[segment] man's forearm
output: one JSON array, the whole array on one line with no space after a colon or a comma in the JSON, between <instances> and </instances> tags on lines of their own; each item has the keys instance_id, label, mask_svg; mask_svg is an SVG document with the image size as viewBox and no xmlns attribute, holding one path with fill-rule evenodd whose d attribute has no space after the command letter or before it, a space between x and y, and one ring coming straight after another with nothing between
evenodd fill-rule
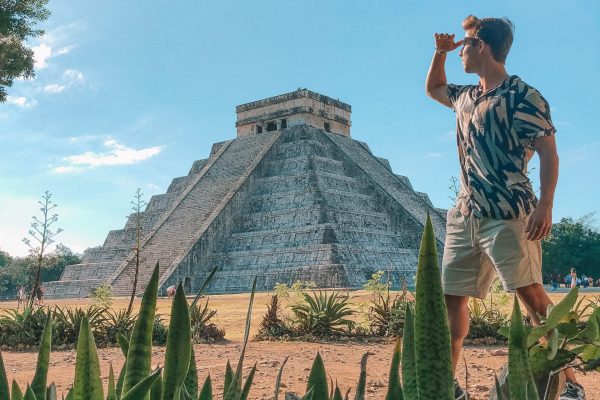
<instances>
[{"instance_id":1,"label":"man's forearm","mask_svg":"<svg viewBox=\"0 0 600 400\"><path fill-rule=\"evenodd\" d=\"M558 175L559 159L557 154L555 151L540 153L540 197L539 202L552 208L556 184L557 186Z\"/></svg>"},{"instance_id":2,"label":"man's forearm","mask_svg":"<svg viewBox=\"0 0 600 400\"><path fill-rule=\"evenodd\" d=\"M438 53L437 50L434 54L427 77L426 82L426 91L429 96L431 96L434 90L439 86L447 84L447 80L445 70L445 63L447 55L446 53Z\"/></svg>"}]
</instances>

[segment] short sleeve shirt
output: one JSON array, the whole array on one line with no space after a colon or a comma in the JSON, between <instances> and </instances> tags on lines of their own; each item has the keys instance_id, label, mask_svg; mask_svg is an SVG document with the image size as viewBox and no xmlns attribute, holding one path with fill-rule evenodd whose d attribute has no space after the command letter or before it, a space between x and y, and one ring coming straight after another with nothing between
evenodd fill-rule
<instances>
[{"instance_id":1,"label":"short sleeve shirt","mask_svg":"<svg viewBox=\"0 0 600 400\"><path fill-rule=\"evenodd\" d=\"M524 82L517 76L509 76L497 87L482 94L480 85L448 85L448 95L456 115L457 127L457 142L461 173L461 188L457 200L457 205L465 215L471 215L496 219L510 219L525 218L538 203L527 173L527 163L534 153L533 143L536 138L554 135L556 131L551 121L549 105L538 91Z\"/></svg>"}]
</instances>

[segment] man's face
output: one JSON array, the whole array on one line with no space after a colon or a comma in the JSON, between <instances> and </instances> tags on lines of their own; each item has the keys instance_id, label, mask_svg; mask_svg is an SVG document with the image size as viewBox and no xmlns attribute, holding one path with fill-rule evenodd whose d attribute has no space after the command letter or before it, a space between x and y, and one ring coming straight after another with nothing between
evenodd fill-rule
<instances>
[{"instance_id":1,"label":"man's face","mask_svg":"<svg viewBox=\"0 0 600 400\"><path fill-rule=\"evenodd\" d=\"M463 67L466 73L472 73L477 71L480 63L481 55L479 51L480 45L481 47L480 39L476 38L473 32L466 32L463 45L458 55L462 58Z\"/></svg>"}]
</instances>

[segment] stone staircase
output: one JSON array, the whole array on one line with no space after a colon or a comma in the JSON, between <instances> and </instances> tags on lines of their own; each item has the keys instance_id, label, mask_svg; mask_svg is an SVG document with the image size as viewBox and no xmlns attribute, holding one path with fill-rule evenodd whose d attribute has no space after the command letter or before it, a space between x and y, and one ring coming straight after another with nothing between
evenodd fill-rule
<instances>
[{"instance_id":1,"label":"stone staircase","mask_svg":"<svg viewBox=\"0 0 600 400\"><path fill-rule=\"evenodd\" d=\"M146 287L155 265L159 263L161 276L194 244L203 228L215 210L232 190L246 171L265 149L269 148L277 137L276 133L239 138L222 146L203 168L201 172L193 176L193 180L173 204L170 210L163 214L152 230L144 239L141 248L142 259L140 263L138 281L138 291L142 292ZM135 258L129 257L122 264L112 277L113 294L120 295L130 293L133 282L135 267Z\"/></svg>"}]
</instances>

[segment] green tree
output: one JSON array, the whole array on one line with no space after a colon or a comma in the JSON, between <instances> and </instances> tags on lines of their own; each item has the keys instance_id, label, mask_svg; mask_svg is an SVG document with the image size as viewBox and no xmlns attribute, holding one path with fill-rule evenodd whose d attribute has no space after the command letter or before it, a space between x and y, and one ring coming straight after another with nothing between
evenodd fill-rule
<instances>
[{"instance_id":1,"label":"green tree","mask_svg":"<svg viewBox=\"0 0 600 400\"><path fill-rule=\"evenodd\" d=\"M572 218L563 218L557 223L553 225L551 233L544 241L543 246L543 271L545 275L556 273L560 273L562 276L566 275L571 267L575 267L579 275L584 274L593 277L595 280L600 278L600 232L593 225L593 214L588 214L576 220Z\"/></svg>"},{"instance_id":2,"label":"green tree","mask_svg":"<svg viewBox=\"0 0 600 400\"><path fill-rule=\"evenodd\" d=\"M28 39L40 36L45 32L40 29L35 29L36 24L49 18L50 12L46 7L48 0L0 0L0 102L5 102L7 97L6 88L12 86L14 78L31 78L35 77L34 68L34 52L26 43Z\"/></svg>"},{"instance_id":3,"label":"green tree","mask_svg":"<svg viewBox=\"0 0 600 400\"><path fill-rule=\"evenodd\" d=\"M0 268L7 266L11 261L12 259L11 257L7 252L0 250Z\"/></svg>"}]
</instances>

